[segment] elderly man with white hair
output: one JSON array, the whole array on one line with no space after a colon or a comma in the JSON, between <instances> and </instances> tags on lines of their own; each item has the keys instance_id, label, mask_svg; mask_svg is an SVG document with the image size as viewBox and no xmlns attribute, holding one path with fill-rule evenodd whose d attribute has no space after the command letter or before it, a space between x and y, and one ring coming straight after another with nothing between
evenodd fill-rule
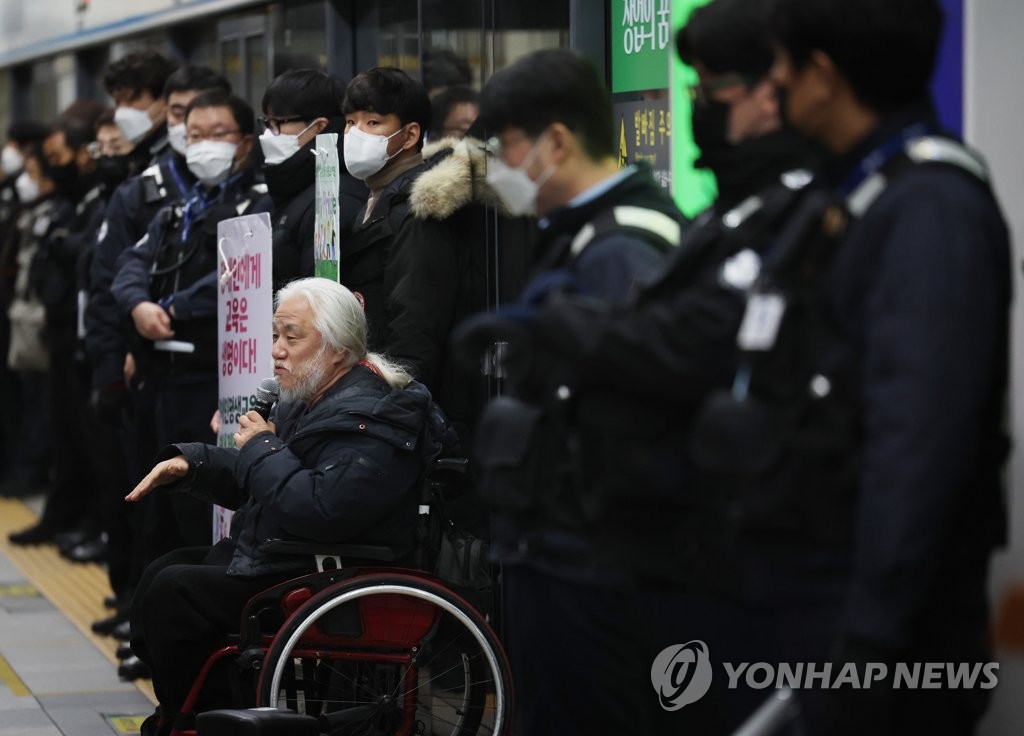
<instances>
[{"instance_id":1,"label":"elderly man with white hair","mask_svg":"<svg viewBox=\"0 0 1024 736\"><path fill-rule=\"evenodd\" d=\"M143 734L167 734L204 660L237 628L241 610L252 595L278 582L313 570L307 556L276 554L267 550L267 539L387 545L402 550L412 548L415 534L418 481L427 463L455 439L426 388L381 355L367 352L367 324L360 304L348 289L328 279L308 278L292 282L279 291L273 325L273 360L281 397L268 422L253 410L241 418L235 448L222 448L195 442L166 447L160 461L126 498L132 502L155 490L194 493L235 510L230 536L212 547L180 549L151 563L134 598L131 618L132 650L151 667L159 708L144 725ZM208 692L199 708L229 705L228 693Z\"/></svg>"}]
</instances>

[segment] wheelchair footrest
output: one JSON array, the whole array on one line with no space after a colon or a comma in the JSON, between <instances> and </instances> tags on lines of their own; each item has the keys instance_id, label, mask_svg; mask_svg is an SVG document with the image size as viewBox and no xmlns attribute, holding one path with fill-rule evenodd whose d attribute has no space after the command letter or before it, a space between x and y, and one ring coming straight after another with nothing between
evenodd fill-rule
<instances>
[{"instance_id":1,"label":"wheelchair footrest","mask_svg":"<svg viewBox=\"0 0 1024 736\"><path fill-rule=\"evenodd\" d=\"M196 718L196 736L320 736L319 720L315 717L275 708L257 708L245 710L216 710L199 713Z\"/></svg>"}]
</instances>

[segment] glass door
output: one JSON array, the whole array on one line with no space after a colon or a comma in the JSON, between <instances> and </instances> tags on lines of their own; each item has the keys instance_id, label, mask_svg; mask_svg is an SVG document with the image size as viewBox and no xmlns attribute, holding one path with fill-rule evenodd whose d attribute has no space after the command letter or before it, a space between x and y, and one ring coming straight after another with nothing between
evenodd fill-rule
<instances>
[{"instance_id":1,"label":"glass door","mask_svg":"<svg viewBox=\"0 0 1024 736\"><path fill-rule=\"evenodd\" d=\"M268 69L268 40L266 16L262 14L240 16L224 19L217 23L217 42L220 69L231 83L235 93L257 108L270 79Z\"/></svg>"}]
</instances>

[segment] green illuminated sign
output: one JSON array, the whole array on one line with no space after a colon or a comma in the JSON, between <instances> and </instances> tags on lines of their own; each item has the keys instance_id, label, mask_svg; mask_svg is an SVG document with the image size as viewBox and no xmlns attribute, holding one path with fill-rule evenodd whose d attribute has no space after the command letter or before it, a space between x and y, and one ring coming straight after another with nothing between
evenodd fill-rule
<instances>
[{"instance_id":1,"label":"green illuminated sign","mask_svg":"<svg viewBox=\"0 0 1024 736\"><path fill-rule=\"evenodd\" d=\"M675 35L696 8L705 4L710 0L612 0L610 8L612 81L618 132L619 155L621 165L641 160L651 164L655 176L663 185L671 187L675 201L685 215L692 218L712 204L717 194L715 179L709 171L695 169L693 165L700 154L691 134L691 107L687 88L698 81L696 71L680 62L675 51Z\"/></svg>"},{"instance_id":2,"label":"green illuminated sign","mask_svg":"<svg viewBox=\"0 0 1024 736\"><path fill-rule=\"evenodd\" d=\"M612 93L664 89L669 85L669 59L673 46L671 15L672 9L671 0L612 0L611 9Z\"/></svg>"}]
</instances>

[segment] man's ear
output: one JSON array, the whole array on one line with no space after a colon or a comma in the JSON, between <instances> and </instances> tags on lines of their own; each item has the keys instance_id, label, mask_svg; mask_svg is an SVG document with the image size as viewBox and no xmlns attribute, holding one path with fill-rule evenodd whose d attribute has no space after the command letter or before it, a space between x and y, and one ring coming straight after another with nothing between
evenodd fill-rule
<instances>
[{"instance_id":1,"label":"man's ear","mask_svg":"<svg viewBox=\"0 0 1024 736\"><path fill-rule=\"evenodd\" d=\"M550 161L556 164L561 164L574 153L578 147L578 143L575 134L561 122L554 122L547 128L547 144L550 148Z\"/></svg>"},{"instance_id":2,"label":"man's ear","mask_svg":"<svg viewBox=\"0 0 1024 736\"><path fill-rule=\"evenodd\" d=\"M819 49L811 52L804 72L814 74L815 90L819 95L829 98L836 96L840 89L845 83L844 79L830 57Z\"/></svg>"},{"instance_id":3,"label":"man's ear","mask_svg":"<svg viewBox=\"0 0 1024 736\"><path fill-rule=\"evenodd\" d=\"M235 160L238 161L244 161L251 153L254 143L254 136L251 134L247 134L242 136L237 148Z\"/></svg>"},{"instance_id":4,"label":"man's ear","mask_svg":"<svg viewBox=\"0 0 1024 736\"><path fill-rule=\"evenodd\" d=\"M774 82L767 77L756 83L752 91L758 107L760 114L764 119L775 121L781 120L781 115L780 102L777 88Z\"/></svg>"},{"instance_id":5,"label":"man's ear","mask_svg":"<svg viewBox=\"0 0 1024 736\"><path fill-rule=\"evenodd\" d=\"M408 150L414 148L417 146L422 136L422 129L419 123L415 122L411 122L406 127L406 132L402 144L402 150Z\"/></svg>"},{"instance_id":6,"label":"man's ear","mask_svg":"<svg viewBox=\"0 0 1024 736\"><path fill-rule=\"evenodd\" d=\"M349 353L347 350L341 349L332 351L331 362L333 366L342 366L348 361Z\"/></svg>"},{"instance_id":7,"label":"man's ear","mask_svg":"<svg viewBox=\"0 0 1024 736\"><path fill-rule=\"evenodd\" d=\"M88 171L91 165L94 160L90 154L86 146L82 146L75 151L74 161L79 171Z\"/></svg>"},{"instance_id":8,"label":"man's ear","mask_svg":"<svg viewBox=\"0 0 1024 736\"><path fill-rule=\"evenodd\" d=\"M166 113L166 98L161 95L156 98L146 111L155 125Z\"/></svg>"}]
</instances>

